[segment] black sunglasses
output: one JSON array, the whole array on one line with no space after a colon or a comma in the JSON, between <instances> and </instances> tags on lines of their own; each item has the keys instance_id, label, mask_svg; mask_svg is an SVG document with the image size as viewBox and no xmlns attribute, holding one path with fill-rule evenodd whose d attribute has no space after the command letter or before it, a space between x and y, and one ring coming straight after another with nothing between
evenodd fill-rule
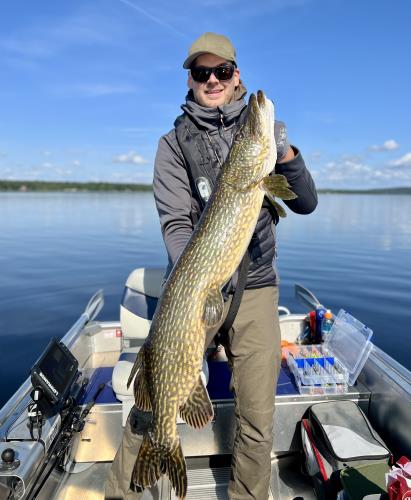
<instances>
[{"instance_id":1,"label":"black sunglasses","mask_svg":"<svg viewBox=\"0 0 411 500\"><path fill-rule=\"evenodd\" d=\"M190 70L193 80L199 83L203 83L207 82L212 74L220 81L228 81L233 77L235 66L234 64L223 64L216 67L206 67L200 66L191 68Z\"/></svg>"}]
</instances>

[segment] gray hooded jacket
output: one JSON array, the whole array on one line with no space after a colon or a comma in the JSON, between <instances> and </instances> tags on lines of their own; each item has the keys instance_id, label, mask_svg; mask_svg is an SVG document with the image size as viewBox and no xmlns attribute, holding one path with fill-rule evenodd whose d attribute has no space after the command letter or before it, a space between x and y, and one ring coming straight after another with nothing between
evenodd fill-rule
<instances>
[{"instance_id":1,"label":"gray hooded jacket","mask_svg":"<svg viewBox=\"0 0 411 500\"><path fill-rule=\"evenodd\" d=\"M208 108L200 106L194 101L190 92L182 108L184 113L176 120L174 129L160 139L155 162L153 186L155 200L160 219L161 228L169 259L168 274L190 238L204 204L196 187L193 172L202 171L203 176L207 178L212 186L221 167L228 155L240 116L245 109L246 104L242 95L238 100L218 108ZM278 279L274 264L276 254L275 239L275 224L279 219L273 220L272 211L266 201L261 211L249 249L251 260L245 288L259 288L278 284ZM292 160L275 166L275 172L285 175L297 199L285 202L292 211L302 214L312 213L318 203L314 183L298 150L293 148L296 155ZM229 291L233 291L236 281L236 276L231 283ZM277 122L276 131L280 129L281 122Z\"/></svg>"}]
</instances>

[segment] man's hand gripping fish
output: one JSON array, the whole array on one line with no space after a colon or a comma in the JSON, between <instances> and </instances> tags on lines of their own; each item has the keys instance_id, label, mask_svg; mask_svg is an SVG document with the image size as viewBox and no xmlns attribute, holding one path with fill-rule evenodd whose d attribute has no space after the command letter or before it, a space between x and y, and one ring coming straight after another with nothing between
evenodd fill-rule
<instances>
[{"instance_id":1,"label":"man's hand gripping fish","mask_svg":"<svg viewBox=\"0 0 411 500\"><path fill-rule=\"evenodd\" d=\"M176 421L178 415L189 425L200 429L213 419L213 407L200 375L203 357L206 330L220 322L223 314L223 299L221 290L236 270L249 244L266 194L281 216L285 216L285 210L273 200L275 196L284 199L295 199L283 175L269 175L276 163L276 148L274 136L274 106L260 91L250 97L245 121L236 135L228 158L222 168L214 190L188 243L174 267L166 283L151 325L149 334L137 357L128 381L129 386L135 375L134 390L136 407L144 411L152 411L152 421L149 431L144 437L133 471L133 482L144 488L155 484L162 474L167 474L178 498L184 499L187 493L186 465L178 434Z\"/></svg>"}]
</instances>

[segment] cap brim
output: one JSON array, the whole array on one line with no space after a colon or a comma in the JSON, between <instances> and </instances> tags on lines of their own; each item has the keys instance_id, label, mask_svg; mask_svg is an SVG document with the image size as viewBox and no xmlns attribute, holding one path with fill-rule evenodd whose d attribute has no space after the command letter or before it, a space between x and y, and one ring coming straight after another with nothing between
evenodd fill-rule
<instances>
[{"instance_id":1,"label":"cap brim","mask_svg":"<svg viewBox=\"0 0 411 500\"><path fill-rule=\"evenodd\" d=\"M192 62L199 56L203 54L209 53L210 52L202 51L201 52L197 52L191 55L184 61L183 66L184 69L190 69Z\"/></svg>"}]
</instances>

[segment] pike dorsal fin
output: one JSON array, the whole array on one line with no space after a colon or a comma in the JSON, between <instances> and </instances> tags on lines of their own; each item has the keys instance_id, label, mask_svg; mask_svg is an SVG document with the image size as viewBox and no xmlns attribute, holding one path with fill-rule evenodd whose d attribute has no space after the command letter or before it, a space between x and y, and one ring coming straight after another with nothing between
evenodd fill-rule
<instances>
[{"instance_id":1,"label":"pike dorsal fin","mask_svg":"<svg viewBox=\"0 0 411 500\"><path fill-rule=\"evenodd\" d=\"M192 390L187 400L180 408L180 416L189 425L197 429L204 427L207 423L211 421L214 415L213 407L208 394L208 393L200 376L198 381Z\"/></svg>"},{"instance_id":2,"label":"pike dorsal fin","mask_svg":"<svg viewBox=\"0 0 411 500\"><path fill-rule=\"evenodd\" d=\"M134 374L136 374L134 382L134 387L135 405L139 410L144 411L152 411L152 408L149 394L148 387L145 375L145 359L144 361L145 348L143 345L138 354L129 379L128 382L127 387L129 386L132 380Z\"/></svg>"},{"instance_id":3,"label":"pike dorsal fin","mask_svg":"<svg viewBox=\"0 0 411 500\"><path fill-rule=\"evenodd\" d=\"M219 288L212 288L209 292L206 298L203 317L206 327L212 327L219 323L223 316L224 304L222 294Z\"/></svg>"}]
</instances>

